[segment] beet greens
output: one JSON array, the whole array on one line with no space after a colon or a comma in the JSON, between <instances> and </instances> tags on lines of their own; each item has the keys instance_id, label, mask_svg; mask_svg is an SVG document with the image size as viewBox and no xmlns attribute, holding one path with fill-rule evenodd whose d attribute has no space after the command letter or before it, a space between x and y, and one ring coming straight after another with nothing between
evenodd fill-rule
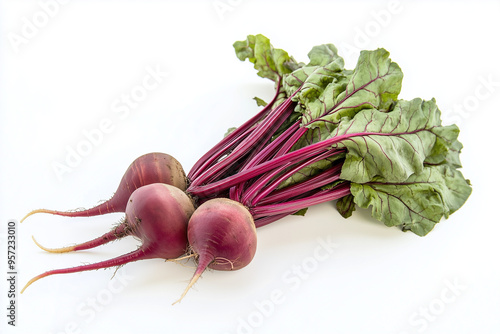
<instances>
[{"instance_id":1,"label":"beet greens","mask_svg":"<svg viewBox=\"0 0 500 334\"><path fill-rule=\"evenodd\" d=\"M403 75L399 66L390 59L387 50L362 51L354 70L344 70L344 62L332 44L316 46L309 53L309 64L298 63L283 50L273 48L268 39L261 35L249 35L245 41L235 42L234 47L240 60L250 60L258 71L257 75L273 80L276 85L276 96L252 119L232 132L196 163L188 175L191 183L186 191L202 200L213 197L226 196L247 206L254 217L256 226L262 226L293 213L303 213L308 206L336 199L339 212L349 218L356 206L364 208L372 207L372 216L390 226L400 226L404 231L409 230L421 236L426 235L443 217L447 217L461 207L471 193L470 184L457 169L461 167L459 156L462 146L458 139L459 128L454 125L441 125L440 112L434 99L426 101L416 98L409 101L397 99L401 89Z\"/></svg>"}]
</instances>

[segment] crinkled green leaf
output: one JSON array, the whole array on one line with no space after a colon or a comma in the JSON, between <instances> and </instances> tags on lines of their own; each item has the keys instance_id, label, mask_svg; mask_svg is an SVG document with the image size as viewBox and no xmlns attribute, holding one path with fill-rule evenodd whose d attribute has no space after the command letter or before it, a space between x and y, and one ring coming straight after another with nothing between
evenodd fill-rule
<instances>
[{"instance_id":1,"label":"crinkled green leaf","mask_svg":"<svg viewBox=\"0 0 500 334\"><path fill-rule=\"evenodd\" d=\"M425 160L425 163L431 165L448 164L455 168L461 167L459 155L463 146L458 140L459 128L455 125L450 125L450 126L435 128L434 131L437 135L436 138L436 142L432 150Z\"/></svg>"},{"instance_id":2,"label":"crinkled green leaf","mask_svg":"<svg viewBox=\"0 0 500 334\"><path fill-rule=\"evenodd\" d=\"M356 207L354 202L354 198L352 195L348 195L339 199L336 204L338 212L345 218L349 218L355 210Z\"/></svg>"},{"instance_id":3,"label":"crinkled green leaf","mask_svg":"<svg viewBox=\"0 0 500 334\"><path fill-rule=\"evenodd\" d=\"M285 77L284 88L288 96L295 94L291 100L298 103L298 109L303 115L303 124L312 119L319 116L329 108L334 106L335 100L338 95L344 92L349 81L352 71L347 71L343 70L343 59L339 57L324 65L305 66L293 72ZM316 124L323 125L323 122Z\"/></svg>"},{"instance_id":4,"label":"crinkled green leaf","mask_svg":"<svg viewBox=\"0 0 500 334\"><path fill-rule=\"evenodd\" d=\"M332 44L324 44L322 45L314 46L308 54L310 61L306 66L325 66L330 63L334 61L341 61L343 66L343 60L337 55L338 51L336 47Z\"/></svg>"},{"instance_id":5,"label":"crinkled green leaf","mask_svg":"<svg viewBox=\"0 0 500 334\"><path fill-rule=\"evenodd\" d=\"M403 74L399 66L389 58L389 52L382 48L372 51L361 51L358 61L353 74L344 94L337 98L338 104L334 110L343 110L348 109L359 110L368 107L372 107L381 110L387 110L397 98L400 92L402 84Z\"/></svg>"},{"instance_id":6,"label":"crinkled green leaf","mask_svg":"<svg viewBox=\"0 0 500 334\"><path fill-rule=\"evenodd\" d=\"M238 41L233 44L237 57L243 61L247 59L254 64L254 68L258 71L257 74L262 77L271 79L276 82L285 74L290 73L299 66L293 58L289 56L287 52L281 49L277 49L272 46L268 38L260 34L256 35L248 35L246 41Z\"/></svg>"},{"instance_id":7,"label":"crinkled green leaf","mask_svg":"<svg viewBox=\"0 0 500 334\"><path fill-rule=\"evenodd\" d=\"M463 147L462 143L457 140L455 140L451 145L445 157L445 162L450 165L456 168L458 168L462 167L460 159L460 154Z\"/></svg>"},{"instance_id":8,"label":"crinkled green leaf","mask_svg":"<svg viewBox=\"0 0 500 334\"><path fill-rule=\"evenodd\" d=\"M259 75L274 80L282 79L278 97L272 108L289 97L297 104L289 120L285 121L275 135L283 132L298 121L308 129L291 150L331 139L332 149L343 149L347 151L334 159L344 159L340 182L351 181L351 194L337 200L338 211L346 218L352 215L356 205L365 208L372 207L372 215L389 226L398 226L422 236L427 234L442 217L447 217L461 207L471 193L470 183L455 169L461 167L459 156L463 145L458 140L459 129L454 125L442 126L439 111L434 100L426 101L419 99L408 101L397 100L401 89L403 75L399 66L390 59L387 50L361 51L355 70L344 70L344 62L332 44L317 45L308 53L309 63L298 63L282 50L273 49L268 39L261 35L249 35L246 41L235 43L235 50L241 60L249 59L257 70ZM281 188L302 182L330 167L333 162L328 159L311 164L280 184Z\"/></svg>"},{"instance_id":9,"label":"crinkled green leaf","mask_svg":"<svg viewBox=\"0 0 500 334\"><path fill-rule=\"evenodd\" d=\"M338 147L346 147L348 151L341 175L343 179L359 183L368 182L376 176L381 176L390 182L397 182L406 180L410 175L422 172L426 158L435 150L443 151L442 147L434 149L438 137L437 145L442 146L448 141L456 137L455 127L441 127L440 113L434 100L426 101L417 98L410 101L399 100L390 112L382 112L376 109L366 109L357 113L353 119L342 122L332 136L345 137Z\"/></svg>"},{"instance_id":10,"label":"crinkled green leaf","mask_svg":"<svg viewBox=\"0 0 500 334\"><path fill-rule=\"evenodd\" d=\"M301 102L304 106L303 124L312 127L320 126L324 123L336 124L344 117L353 117L358 111L369 108L378 109L384 111L389 109L396 100L401 88L403 74L398 65L390 60L389 53L383 49L378 49L374 51L362 51L354 71L343 71L339 73L331 74L334 78L321 92L316 98ZM310 77L309 82L318 84L317 77ZM324 85L325 81L323 80L319 85Z\"/></svg>"},{"instance_id":11,"label":"crinkled green leaf","mask_svg":"<svg viewBox=\"0 0 500 334\"><path fill-rule=\"evenodd\" d=\"M307 114L306 108L308 103L314 101L323 95L324 90L330 85L336 86L337 94L345 90L348 81L347 78L351 72L346 72L342 71L343 61L340 57L336 60L323 66L305 66L293 72L285 77L284 87L289 97L295 93L292 101L299 102L303 114Z\"/></svg>"},{"instance_id":12,"label":"crinkled green leaf","mask_svg":"<svg viewBox=\"0 0 500 334\"><path fill-rule=\"evenodd\" d=\"M372 216L388 226L399 226L405 231L410 230L420 236L424 236L433 229L436 224L444 217L446 218L461 207L465 202L471 193L471 188L469 183L460 172L447 165L427 166L421 173L412 175L405 182L391 183L381 177L376 177L371 181L363 184L351 183L351 192L357 205L363 208L372 207Z\"/></svg>"},{"instance_id":13,"label":"crinkled green leaf","mask_svg":"<svg viewBox=\"0 0 500 334\"><path fill-rule=\"evenodd\" d=\"M308 54L310 61L307 65L301 67L285 77L284 87L289 97L295 93L293 100L298 102L303 108L309 102L316 100L323 92L326 87L333 82L339 81L345 77L345 73L343 73L344 64L344 60L337 54L337 50L335 46L331 44L314 46ZM340 91L344 90L345 86L338 90ZM300 91L296 92L300 87Z\"/></svg>"},{"instance_id":14,"label":"crinkled green leaf","mask_svg":"<svg viewBox=\"0 0 500 334\"><path fill-rule=\"evenodd\" d=\"M343 59L337 55L337 50L332 44L326 44L313 47L309 54L310 62L306 65L290 74L285 77L284 88L288 96L293 96L292 100L297 103L295 111L301 114L303 120L310 115L317 114L324 109L326 105L333 105L335 97L344 91L349 81L352 71L343 69L344 63ZM295 148L302 147L322 140L328 137L335 128L336 125L329 122L320 122L313 128L309 129L305 135L300 139Z\"/></svg>"}]
</instances>

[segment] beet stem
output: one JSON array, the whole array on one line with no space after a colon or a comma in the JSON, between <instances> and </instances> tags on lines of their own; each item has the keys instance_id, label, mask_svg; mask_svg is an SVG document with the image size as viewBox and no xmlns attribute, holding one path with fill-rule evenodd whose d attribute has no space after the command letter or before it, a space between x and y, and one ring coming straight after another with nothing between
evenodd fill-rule
<instances>
[{"instance_id":1,"label":"beet stem","mask_svg":"<svg viewBox=\"0 0 500 334\"><path fill-rule=\"evenodd\" d=\"M281 156L277 157L225 178L205 185L193 186L188 190L192 195L208 197L214 195L240 183L274 170L284 164L292 164L309 159L320 153L330 150L340 150L336 145L343 141L355 137L371 135L394 135L394 133L389 134L383 133L363 132L351 133L334 136L330 138L301 148L287 153Z\"/></svg>"},{"instance_id":2,"label":"beet stem","mask_svg":"<svg viewBox=\"0 0 500 334\"><path fill-rule=\"evenodd\" d=\"M265 205L250 208L252 215L255 219L267 216L287 213L291 211L295 212L301 209L314 205L341 198L349 194L350 194L350 182L345 182L333 188L326 190L319 190L315 193L307 197L288 201L287 202Z\"/></svg>"},{"instance_id":3,"label":"beet stem","mask_svg":"<svg viewBox=\"0 0 500 334\"><path fill-rule=\"evenodd\" d=\"M258 218L254 220L256 228L259 228L267 225L283 218L288 216L292 214L297 211L291 211L283 214L273 215L266 216L261 218Z\"/></svg>"},{"instance_id":4,"label":"beet stem","mask_svg":"<svg viewBox=\"0 0 500 334\"><path fill-rule=\"evenodd\" d=\"M246 132L257 124L268 115L272 106L276 100L281 90L277 88L274 96L270 103L269 103L257 114L249 120L229 134L224 138L215 146L198 160L192 168L188 174L188 178L192 180L196 179L201 173L208 168L207 163L214 155L220 156L223 151L226 150L227 146L235 141L235 139L241 138L242 133ZM280 87L281 83L281 77L280 77L276 87Z\"/></svg>"},{"instance_id":5,"label":"beet stem","mask_svg":"<svg viewBox=\"0 0 500 334\"><path fill-rule=\"evenodd\" d=\"M261 200L257 201L257 205L262 205L269 204L275 202L281 202L321 187L334 182L340 179L341 164L338 164L306 180L296 184L283 188L275 190L268 194Z\"/></svg>"},{"instance_id":6,"label":"beet stem","mask_svg":"<svg viewBox=\"0 0 500 334\"><path fill-rule=\"evenodd\" d=\"M271 138L273 134L288 117L293 111L293 105L291 99L289 98L276 108L272 110L266 118L260 123L256 127L253 132L249 135L233 150L229 156L221 160L206 170L196 178L191 180L191 184L187 191L192 187L215 181L236 162L250 151L259 151L261 147L265 145Z\"/></svg>"},{"instance_id":7,"label":"beet stem","mask_svg":"<svg viewBox=\"0 0 500 334\"><path fill-rule=\"evenodd\" d=\"M312 157L299 163L288 171L279 176L277 176L275 180L271 181L281 170L286 168L277 169L264 175L262 177L246 190L247 192L243 197L243 202L251 206L255 206L260 200L276 189L279 185L281 183L305 167L323 159L342 153L340 150L328 150L314 157ZM270 182L270 185L265 185ZM288 168L285 164L284 166Z\"/></svg>"}]
</instances>

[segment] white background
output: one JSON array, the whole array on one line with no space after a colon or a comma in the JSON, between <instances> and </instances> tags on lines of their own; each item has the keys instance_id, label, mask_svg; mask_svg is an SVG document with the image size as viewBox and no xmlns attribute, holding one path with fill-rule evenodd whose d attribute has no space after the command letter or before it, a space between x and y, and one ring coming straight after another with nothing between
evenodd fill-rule
<instances>
[{"instance_id":1,"label":"white background","mask_svg":"<svg viewBox=\"0 0 500 334\"><path fill-rule=\"evenodd\" d=\"M425 1L405 2L373 1L259 1L255 0L185 1L38 1L0 1L0 164L1 278L6 272L6 223L36 208L70 209L91 206L110 197L128 165L139 155L153 151L168 152L181 161L187 171L200 156L219 140L228 127L240 124L258 110L252 98L256 95L268 100L273 94L272 82L257 77L251 65L236 59L231 43L258 32L268 36L275 47L283 48L300 61L306 61L309 48L320 43L335 43L349 68L353 68L360 49L386 48L405 73L401 98L436 98L446 124L458 123L461 129L463 174L472 181L474 191L466 205L423 238L381 225L360 209L348 220L341 218L330 202L310 209L306 217L290 217L260 229L257 256L249 266L237 272L207 272L179 305L170 305L179 297L194 270L190 267L154 259L125 265L112 279L113 269L47 277L35 283L18 298L17 327L6 326L7 287L2 277L0 317L2 333L295 333L369 333L373 334L456 333L499 333L500 292L497 154L500 94L499 40L499 1ZM31 234L48 247L66 246L101 235L120 219L121 215L73 219L40 214L31 217L18 227L18 290L33 276L48 270L104 260L135 249L138 242L128 239L80 253L50 254L42 251L31 241ZM161 72L160 83L132 108L116 113L124 96L139 90L150 69ZM52 166L66 163L69 150L88 149L80 160L72 160L71 171L58 176ZM94 133L104 120L108 120L109 130L89 147L85 133ZM320 248L332 242L336 248Z\"/></svg>"}]
</instances>

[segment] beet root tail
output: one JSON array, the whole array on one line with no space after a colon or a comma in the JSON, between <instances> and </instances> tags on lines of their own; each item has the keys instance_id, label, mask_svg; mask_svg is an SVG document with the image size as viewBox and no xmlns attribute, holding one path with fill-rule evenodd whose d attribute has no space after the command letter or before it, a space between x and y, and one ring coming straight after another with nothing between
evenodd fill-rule
<instances>
[{"instance_id":1,"label":"beet root tail","mask_svg":"<svg viewBox=\"0 0 500 334\"><path fill-rule=\"evenodd\" d=\"M154 258L154 254L150 251L145 250L139 247L138 249L129 253L119 256L115 258L96 263L69 268L52 270L48 271L33 278L27 283L21 291L22 293L32 284L42 278L53 275L60 274L66 274L100 269L121 266L128 263L136 261Z\"/></svg>"},{"instance_id":2,"label":"beet root tail","mask_svg":"<svg viewBox=\"0 0 500 334\"><path fill-rule=\"evenodd\" d=\"M173 303L171 304L174 305L181 302L181 301L185 296L187 293L196 282L199 278L201 275L201 273L200 273L193 275L193 276L188 285L182 294L180 298Z\"/></svg>"},{"instance_id":3,"label":"beet root tail","mask_svg":"<svg viewBox=\"0 0 500 334\"><path fill-rule=\"evenodd\" d=\"M37 241L34 237L33 235L32 238L32 239L37 246L43 250L52 253L63 253L70 252L75 250L75 246L70 246L58 248L49 248L45 247L38 242Z\"/></svg>"},{"instance_id":4,"label":"beet root tail","mask_svg":"<svg viewBox=\"0 0 500 334\"><path fill-rule=\"evenodd\" d=\"M96 206L89 209L85 209L69 211L63 211L44 209L37 209L30 212L23 217L20 221L21 224L25 220L30 216L39 213L44 213L61 216L70 217L88 217L101 215L118 212L124 212L125 208L123 207L117 206L113 198L109 200Z\"/></svg>"},{"instance_id":5,"label":"beet root tail","mask_svg":"<svg viewBox=\"0 0 500 334\"><path fill-rule=\"evenodd\" d=\"M179 299L175 301L175 302L171 304L174 305L181 302L181 300L185 297L188 292L201 276L206 269L214 260L214 258L207 255L205 256L200 256L199 259L197 268L193 276L182 294Z\"/></svg>"},{"instance_id":6,"label":"beet root tail","mask_svg":"<svg viewBox=\"0 0 500 334\"><path fill-rule=\"evenodd\" d=\"M95 239L82 243L71 246L64 247L58 248L48 248L41 245L32 235L32 238L36 245L45 251L53 253L63 253L75 251L91 249L121 238L129 235L133 235L133 231L129 227L129 226L126 220L119 225L118 225L110 231Z\"/></svg>"},{"instance_id":7,"label":"beet root tail","mask_svg":"<svg viewBox=\"0 0 500 334\"><path fill-rule=\"evenodd\" d=\"M30 216L37 213L41 213L56 214L57 216L58 212L58 211L43 209L35 209L37 210L33 210L24 216L20 221L21 224L24 220L25 220Z\"/></svg>"}]
</instances>

